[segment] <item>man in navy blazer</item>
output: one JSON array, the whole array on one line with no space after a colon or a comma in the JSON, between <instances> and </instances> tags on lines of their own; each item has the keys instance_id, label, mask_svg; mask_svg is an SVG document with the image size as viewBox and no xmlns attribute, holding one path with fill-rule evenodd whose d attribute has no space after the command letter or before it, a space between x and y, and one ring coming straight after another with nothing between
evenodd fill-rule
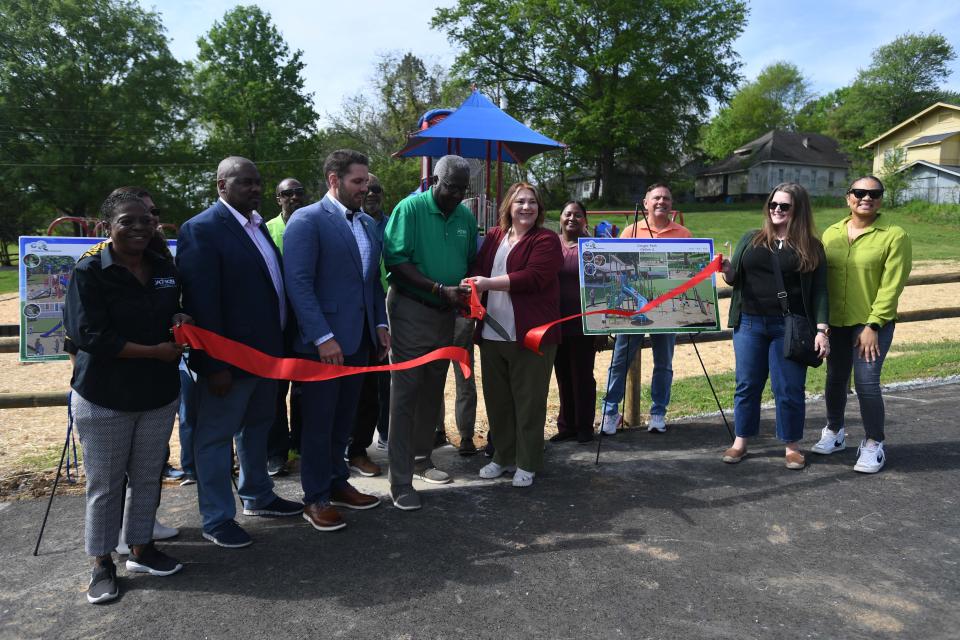
<instances>
[{"instance_id":1,"label":"man in navy blazer","mask_svg":"<svg viewBox=\"0 0 960 640\"><path fill-rule=\"evenodd\" d=\"M284 356L283 333L288 314L280 255L256 209L261 199L261 177L255 165L243 157L227 157L217 168L218 202L179 227L177 261L183 284L183 304L199 326L273 356ZM231 443L235 437L240 468L238 491L244 506L243 515L268 516L297 515L303 506L276 496L266 469L267 437L273 419L277 381L260 378L196 351L190 354L189 365L197 374L197 413L194 441L199 506L202 518L203 537L225 548L247 547L253 540L234 520L236 510L231 483L232 468Z\"/></svg>"},{"instance_id":2,"label":"man in navy blazer","mask_svg":"<svg viewBox=\"0 0 960 640\"><path fill-rule=\"evenodd\" d=\"M328 155L323 168L329 192L319 202L300 209L287 225L283 239L286 290L298 322L299 338L293 342L295 352L327 364L362 366L368 364L371 348L385 354L390 346L383 291L379 276L382 235L373 219L361 210L369 179L367 156L352 150L338 150ZM359 492L348 483L349 470L344 457L355 417L362 381L360 374L326 381L304 383L302 388L301 481L304 493L304 517L316 530L333 531L347 526L336 507L367 509L379 506L379 498Z\"/></svg>"}]
</instances>

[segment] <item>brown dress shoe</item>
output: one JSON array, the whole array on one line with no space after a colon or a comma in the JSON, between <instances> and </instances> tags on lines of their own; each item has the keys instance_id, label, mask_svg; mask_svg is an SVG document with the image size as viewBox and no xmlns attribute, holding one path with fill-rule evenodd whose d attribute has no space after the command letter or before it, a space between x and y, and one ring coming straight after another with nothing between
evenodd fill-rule
<instances>
[{"instance_id":1,"label":"brown dress shoe","mask_svg":"<svg viewBox=\"0 0 960 640\"><path fill-rule=\"evenodd\" d=\"M351 471L354 471L365 477L370 477L379 476L381 473L381 467L375 463L366 455L361 455L349 459L348 464Z\"/></svg>"},{"instance_id":2,"label":"brown dress shoe","mask_svg":"<svg viewBox=\"0 0 960 640\"><path fill-rule=\"evenodd\" d=\"M332 504L321 505L316 503L305 505L303 511L303 518L309 522L316 529L322 531L334 531L346 527L346 523L342 518L340 514Z\"/></svg>"},{"instance_id":3,"label":"brown dress shoe","mask_svg":"<svg viewBox=\"0 0 960 640\"><path fill-rule=\"evenodd\" d=\"M785 455L785 465L787 469L794 470L802 470L805 466L805 457L798 451L788 451Z\"/></svg>"},{"instance_id":4,"label":"brown dress shoe","mask_svg":"<svg viewBox=\"0 0 960 640\"><path fill-rule=\"evenodd\" d=\"M351 509L362 510L374 508L380 504L380 499L372 495L362 493L349 484L347 484L340 488L335 488L331 490L331 497L330 504Z\"/></svg>"},{"instance_id":5,"label":"brown dress shoe","mask_svg":"<svg viewBox=\"0 0 960 640\"><path fill-rule=\"evenodd\" d=\"M726 463L731 464L735 464L740 462L745 457L747 452L746 448L742 449L731 447L724 452L722 460Z\"/></svg>"}]
</instances>

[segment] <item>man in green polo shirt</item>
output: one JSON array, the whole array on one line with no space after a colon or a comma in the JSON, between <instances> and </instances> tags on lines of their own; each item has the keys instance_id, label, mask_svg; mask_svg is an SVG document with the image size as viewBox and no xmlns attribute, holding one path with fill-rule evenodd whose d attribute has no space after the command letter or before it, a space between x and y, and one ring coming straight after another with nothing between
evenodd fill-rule
<instances>
[{"instance_id":1,"label":"man in green polo shirt","mask_svg":"<svg viewBox=\"0 0 960 640\"><path fill-rule=\"evenodd\" d=\"M468 162L459 156L442 157L435 165L432 187L422 193L409 196L398 204L390 218L384 233L384 256L390 286L386 301L392 339L392 362L411 360L437 348L454 344L455 313L465 304L465 293L458 286L477 254L477 225L475 217L461 203L469 187L470 171ZM411 484L414 477L429 483L448 483L451 476L432 465L431 457L434 429L438 421L448 362L444 361L392 373L391 382L389 449L391 497L396 507L405 510L420 509L422 500Z\"/></svg>"}]
</instances>

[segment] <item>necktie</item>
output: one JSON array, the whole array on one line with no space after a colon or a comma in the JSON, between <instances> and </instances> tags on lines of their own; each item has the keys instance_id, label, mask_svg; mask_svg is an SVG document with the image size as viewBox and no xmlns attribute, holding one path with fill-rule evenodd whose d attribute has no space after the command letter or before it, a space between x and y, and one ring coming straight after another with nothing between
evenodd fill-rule
<instances>
[{"instance_id":1,"label":"necktie","mask_svg":"<svg viewBox=\"0 0 960 640\"><path fill-rule=\"evenodd\" d=\"M352 224L355 213L356 212L350 211L348 210L345 215L348 222L348 223Z\"/></svg>"}]
</instances>

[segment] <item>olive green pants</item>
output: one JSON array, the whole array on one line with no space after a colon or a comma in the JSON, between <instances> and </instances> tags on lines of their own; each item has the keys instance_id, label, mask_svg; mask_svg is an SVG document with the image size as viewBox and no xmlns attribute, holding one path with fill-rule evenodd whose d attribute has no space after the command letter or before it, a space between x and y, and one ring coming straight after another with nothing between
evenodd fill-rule
<instances>
[{"instance_id":1,"label":"olive green pants","mask_svg":"<svg viewBox=\"0 0 960 640\"><path fill-rule=\"evenodd\" d=\"M483 390L491 437L495 449L494 462L503 466L516 466L526 471L539 472L543 467L544 431L548 391L557 345L541 345L542 356L524 348L521 343L484 340L480 345Z\"/></svg>"}]
</instances>

